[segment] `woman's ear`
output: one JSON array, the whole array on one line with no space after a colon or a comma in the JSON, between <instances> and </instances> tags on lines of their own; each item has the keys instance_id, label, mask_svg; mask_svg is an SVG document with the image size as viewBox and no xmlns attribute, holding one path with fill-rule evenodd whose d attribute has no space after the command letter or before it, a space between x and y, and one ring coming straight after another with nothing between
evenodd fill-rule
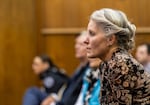
<instances>
[{"instance_id":1,"label":"woman's ear","mask_svg":"<svg viewBox=\"0 0 150 105\"><path fill-rule=\"evenodd\" d=\"M112 46L112 45L116 44L116 36L114 35L110 35L112 36L109 36L107 40L108 42L108 46Z\"/></svg>"}]
</instances>

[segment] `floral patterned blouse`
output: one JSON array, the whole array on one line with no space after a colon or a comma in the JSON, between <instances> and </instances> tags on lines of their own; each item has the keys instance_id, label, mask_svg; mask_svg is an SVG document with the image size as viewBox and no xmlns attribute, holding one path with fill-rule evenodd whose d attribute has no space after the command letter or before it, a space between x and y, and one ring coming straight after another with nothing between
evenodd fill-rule
<instances>
[{"instance_id":1,"label":"floral patterned blouse","mask_svg":"<svg viewBox=\"0 0 150 105\"><path fill-rule=\"evenodd\" d=\"M101 105L150 105L150 74L148 74L145 70L144 72L143 66L136 61L128 52L122 49L118 48L113 54L111 60L104 62L100 65L100 72L101 88L101 94L100 98L101 102Z\"/></svg>"}]
</instances>

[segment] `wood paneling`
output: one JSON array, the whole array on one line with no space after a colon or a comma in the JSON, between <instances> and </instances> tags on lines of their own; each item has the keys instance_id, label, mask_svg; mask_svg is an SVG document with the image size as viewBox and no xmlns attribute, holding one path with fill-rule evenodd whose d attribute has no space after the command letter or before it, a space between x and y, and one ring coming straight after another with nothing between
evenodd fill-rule
<instances>
[{"instance_id":1,"label":"wood paneling","mask_svg":"<svg viewBox=\"0 0 150 105\"><path fill-rule=\"evenodd\" d=\"M87 29L85 28L45 28L41 30L41 34L46 35L61 34L62 34L65 35L63 34L67 35L74 34L78 34L82 31ZM138 27L136 30L136 34L149 34L150 32L150 27Z\"/></svg>"},{"instance_id":2,"label":"wood paneling","mask_svg":"<svg viewBox=\"0 0 150 105\"><path fill-rule=\"evenodd\" d=\"M130 20L134 22L137 26L144 27L150 26L150 19L149 21L150 16L149 12L150 8L150 0L109 0L68 0L43 0L43 11L42 16L44 17L43 20L43 26L44 28L65 27L86 27L90 15L94 10L104 8L110 8L119 9L125 12L128 16Z\"/></svg>"},{"instance_id":3,"label":"wood paneling","mask_svg":"<svg viewBox=\"0 0 150 105\"><path fill-rule=\"evenodd\" d=\"M36 83L37 80L32 72L31 67L32 59L37 53L37 34L36 36L37 31L36 26L35 5L35 1L33 0L0 0L0 105L21 105L22 97L24 92L26 88Z\"/></svg>"}]
</instances>

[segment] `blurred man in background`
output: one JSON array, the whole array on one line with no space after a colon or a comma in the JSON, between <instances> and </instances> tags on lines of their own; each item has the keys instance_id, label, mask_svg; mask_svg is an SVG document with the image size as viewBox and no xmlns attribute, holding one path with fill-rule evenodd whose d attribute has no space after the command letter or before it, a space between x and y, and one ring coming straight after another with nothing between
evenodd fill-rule
<instances>
[{"instance_id":1,"label":"blurred man in background","mask_svg":"<svg viewBox=\"0 0 150 105\"><path fill-rule=\"evenodd\" d=\"M60 100L58 102L58 99L55 94L55 97L50 95L48 98L43 101L41 105L73 105L77 102L79 95L80 94L83 82L83 78L85 74L85 73L89 68L89 66L86 54L86 48L84 43L82 42L84 41L86 37L85 38L86 31L83 31L80 35L76 37L75 44L75 56L80 62L80 63L72 77L70 79L62 96ZM69 61L68 66L71 65L72 62L70 62ZM77 105L79 105L78 103Z\"/></svg>"},{"instance_id":2,"label":"blurred man in background","mask_svg":"<svg viewBox=\"0 0 150 105\"><path fill-rule=\"evenodd\" d=\"M144 44L142 44L137 47L136 55L136 59L143 65L146 71L150 73L150 44L146 43Z\"/></svg>"}]
</instances>

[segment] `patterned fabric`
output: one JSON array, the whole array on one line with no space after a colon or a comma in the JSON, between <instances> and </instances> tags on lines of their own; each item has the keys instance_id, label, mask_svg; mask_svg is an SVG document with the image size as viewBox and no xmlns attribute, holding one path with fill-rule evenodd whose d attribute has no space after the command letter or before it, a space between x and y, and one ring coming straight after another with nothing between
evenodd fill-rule
<instances>
[{"instance_id":1,"label":"patterned fabric","mask_svg":"<svg viewBox=\"0 0 150 105\"><path fill-rule=\"evenodd\" d=\"M100 105L99 97L100 93L100 82L99 77L100 73L99 69L93 69L91 68L88 70L87 71L84 78L83 87L83 91L82 89L84 100L84 105Z\"/></svg>"},{"instance_id":2,"label":"patterned fabric","mask_svg":"<svg viewBox=\"0 0 150 105\"><path fill-rule=\"evenodd\" d=\"M143 66L136 61L128 52L122 49L118 48L113 54L111 60L102 63L100 67L101 83L101 105L150 105L150 75L146 72L144 71Z\"/></svg>"}]
</instances>

